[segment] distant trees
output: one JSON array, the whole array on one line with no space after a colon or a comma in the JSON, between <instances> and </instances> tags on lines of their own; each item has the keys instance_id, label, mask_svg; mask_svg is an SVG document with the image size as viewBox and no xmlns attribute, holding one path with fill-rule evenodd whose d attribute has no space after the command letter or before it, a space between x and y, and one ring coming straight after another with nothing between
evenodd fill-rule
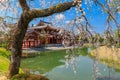
<instances>
[{"instance_id":1,"label":"distant trees","mask_svg":"<svg viewBox=\"0 0 120 80\"><path fill-rule=\"evenodd\" d=\"M3 39L3 33L4 32L0 31L0 43L2 43Z\"/></svg>"},{"instance_id":2,"label":"distant trees","mask_svg":"<svg viewBox=\"0 0 120 80\"><path fill-rule=\"evenodd\" d=\"M0 31L0 47L3 47L7 49L8 47L7 43L8 44L7 34L2 31Z\"/></svg>"},{"instance_id":3,"label":"distant trees","mask_svg":"<svg viewBox=\"0 0 120 80\"><path fill-rule=\"evenodd\" d=\"M114 35L113 40L114 38L115 45L116 47L120 47L120 41L119 37L120 33L120 28L119 28L115 30L113 34Z\"/></svg>"},{"instance_id":4,"label":"distant trees","mask_svg":"<svg viewBox=\"0 0 120 80\"><path fill-rule=\"evenodd\" d=\"M1 30L0 32L0 36L1 46L7 49L9 48L9 43L11 42L11 38L13 35L15 29L16 29L15 25L17 24L5 24L4 26L4 30Z\"/></svg>"}]
</instances>

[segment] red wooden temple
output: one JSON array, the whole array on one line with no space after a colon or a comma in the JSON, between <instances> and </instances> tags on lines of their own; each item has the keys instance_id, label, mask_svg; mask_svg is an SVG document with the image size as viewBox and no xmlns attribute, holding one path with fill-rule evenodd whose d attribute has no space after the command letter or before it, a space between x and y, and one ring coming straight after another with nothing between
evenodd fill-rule
<instances>
[{"instance_id":1,"label":"red wooden temple","mask_svg":"<svg viewBox=\"0 0 120 80\"><path fill-rule=\"evenodd\" d=\"M40 21L40 23L36 26L29 28L26 33L25 37L23 41L22 48L28 48L35 47L39 47L46 44L46 45L49 44L61 44L62 42L62 38L60 34L58 34L60 30L60 29L57 28L52 26L52 24L46 22Z\"/></svg>"}]
</instances>

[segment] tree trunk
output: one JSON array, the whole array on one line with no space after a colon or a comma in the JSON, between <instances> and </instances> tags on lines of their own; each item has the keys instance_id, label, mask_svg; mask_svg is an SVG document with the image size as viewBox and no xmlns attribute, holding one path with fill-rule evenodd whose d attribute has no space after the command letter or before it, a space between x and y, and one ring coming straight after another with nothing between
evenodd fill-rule
<instances>
[{"instance_id":1,"label":"tree trunk","mask_svg":"<svg viewBox=\"0 0 120 80\"><path fill-rule=\"evenodd\" d=\"M13 36L12 37L12 47L11 52L12 52L11 56L11 60L9 68L8 78L10 78L15 75L19 73L20 64L21 60L22 46L22 42L24 38L28 25L29 22L25 20L28 20L23 17L21 17L18 23L15 31Z\"/></svg>"}]
</instances>

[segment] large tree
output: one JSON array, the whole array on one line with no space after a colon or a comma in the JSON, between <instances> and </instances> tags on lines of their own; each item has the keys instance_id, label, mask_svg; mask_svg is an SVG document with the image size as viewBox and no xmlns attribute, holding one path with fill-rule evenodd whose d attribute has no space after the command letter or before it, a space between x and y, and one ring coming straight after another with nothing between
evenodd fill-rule
<instances>
[{"instance_id":1,"label":"large tree","mask_svg":"<svg viewBox=\"0 0 120 80\"><path fill-rule=\"evenodd\" d=\"M28 25L30 22L31 21L35 18L44 17L46 17L56 13L62 12L68 10L72 7L74 7L77 3L72 2L68 2L55 5L57 6L52 6L46 9L39 10L33 9L31 10L26 1L27 0L19 0L19 3L22 8L22 13L19 20L17 24L16 30L13 32L15 33L12 39L12 47L11 52L12 50L11 60L9 70L9 78L10 78L15 75L19 73L20 63L21 59L22 47L22 42L24 38L26 31L28 27Z\"/></svg>"}]
</instances>

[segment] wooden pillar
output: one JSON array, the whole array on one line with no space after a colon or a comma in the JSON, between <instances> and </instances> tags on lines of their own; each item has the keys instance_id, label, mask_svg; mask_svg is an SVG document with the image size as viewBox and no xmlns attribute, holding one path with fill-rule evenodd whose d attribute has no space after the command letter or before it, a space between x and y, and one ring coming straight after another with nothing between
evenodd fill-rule
<instances>
[{"instance_id":1,"label":"wooden pillar","mask_svg":"<svg viewBox=\"0 0 120 80\"><path fill-rule=\"evenodd\" d=\"M35 40L33 41L34 43L33 47L35 47Z\"/></svg>"},{"instance_id":2,"label":"wooden pillar","mask_svg":"<svg viewBox=\"0 0 120 80\"><path fill-rule=\"evenodd\" d=\"M25 48L27 48L27 39L25 42Z\"/></svg>"},{"instance_id":3,"label":"wooden pillar","mask_svg":"<svg viewBox=\"0 0 120 80\"><path fill-rule=\"evenodd\" d=\"M26 48L28 48L28 41L26 40L25 44L26 42Z\"/></svg>"},{"instance_id":4,"label":"wooden pillar","mask_svg":"<svg viewBox=\"0 0 120 80\"><path fill-rule=\"evenodd\" d=\"M25 48L25 41L23 41L22 46L22 48Z\"/></svg>"},{"instance_id":5,"label":"wooden pillar","mask_svg":"<svg viewBox=\"0 0 120 80\"><path fill-rule=\"evenodd\" d=\"M58 38L56 36L56 42L58 45L59 42Z\"/></svg>"},{"instance_id":6,"label":"wooden pillar","mask_svg":"<svg viewBox=\"0 0 120 80\"><path fill-rule=\"evenodd\" d=\"M30 41L28 41L28 48L30 48Z\"/></svg>"},{"instance_id":7,"label":"wooden pillar","mask_svg":"<svg viewBox=\"0 0 120 80\"><path fill-rule=\"evenodd\" d=\"M34 40L34 47L36 47L36 40Z\"/></svg>"},{"instance_id":8,"label":"wooden pillar","mask_svg":"<svg viewBox=\"0 0 120 80\"><path fill-rule=\"evenodd\" d=\"M24 48L24 40L22 43L22 48Z\"/></svg>"},{"instance_id":9,"label":"wooden pillar","mask_svg":"<svg viewBox=\"0 0 120 80\"><path fill-rule=\"evenodd\" d=\"M38 44L40 45L40 40L38 40Z\"/></svg>"},{"instance_id":10,"label":"wooden pillar","mask_svg":"<svg viewBox=\"0 0 120 80\"><path fill-rule=\"evenodd\" d=\"M31 41L31 47L33 47L33 41Z\"/></svg>"},{"instance_id":11,"label":"wooden pillar","mask_svg":"<svg viewBox=\"0 0 120 80\"><path fill-rule=\"evenodd\" d=\"M50 44L50 37L48 37L48 44Z\"/></svg>"},{"instance_id":12,"label":"wooden pillar","mask_svg":"<svg viewBox=\"0 0 120 80\"><path fill-rule=\"evenodd\" d=\"M26 39L25 44L25 48L28 48L28 41Z\"/></svg>"},{"instance_id":13,"label":"wooden pillar","mask_svg":"<svg viewBox=\"0 0 120 80\"><path fill-rule=\"evenodd\" d=\"M35 40L33 40L33 47L35 47Z\"/></svg>"},{"instance_id":14,"label":"wooden pillar","mask_svg":"<svg viewBox=\"0 0 120 80\"><path fill-rule=\"evenodd\" d=\"M35 41L35 45L37 48L38 44L38 40Z\"/></svg>"},{"instance_id":15,"label":"wooden pillar","mask_svg":"<svg viewBox=\"0 0 120 80\"><path fill-rule=\"evenodd\" d=\"M36 40L36 43L38 47L38 40Z\"/></svg>"},{"instance_id":16,"label":"wooden pillar","mask_svg":"<svg viewBox=\"0 0 120 80\"><path fill-rule=\"evenodd\" d=\"M24 42L24 49L25 47L25 40Z\"/></svg>"}]
</instances>

